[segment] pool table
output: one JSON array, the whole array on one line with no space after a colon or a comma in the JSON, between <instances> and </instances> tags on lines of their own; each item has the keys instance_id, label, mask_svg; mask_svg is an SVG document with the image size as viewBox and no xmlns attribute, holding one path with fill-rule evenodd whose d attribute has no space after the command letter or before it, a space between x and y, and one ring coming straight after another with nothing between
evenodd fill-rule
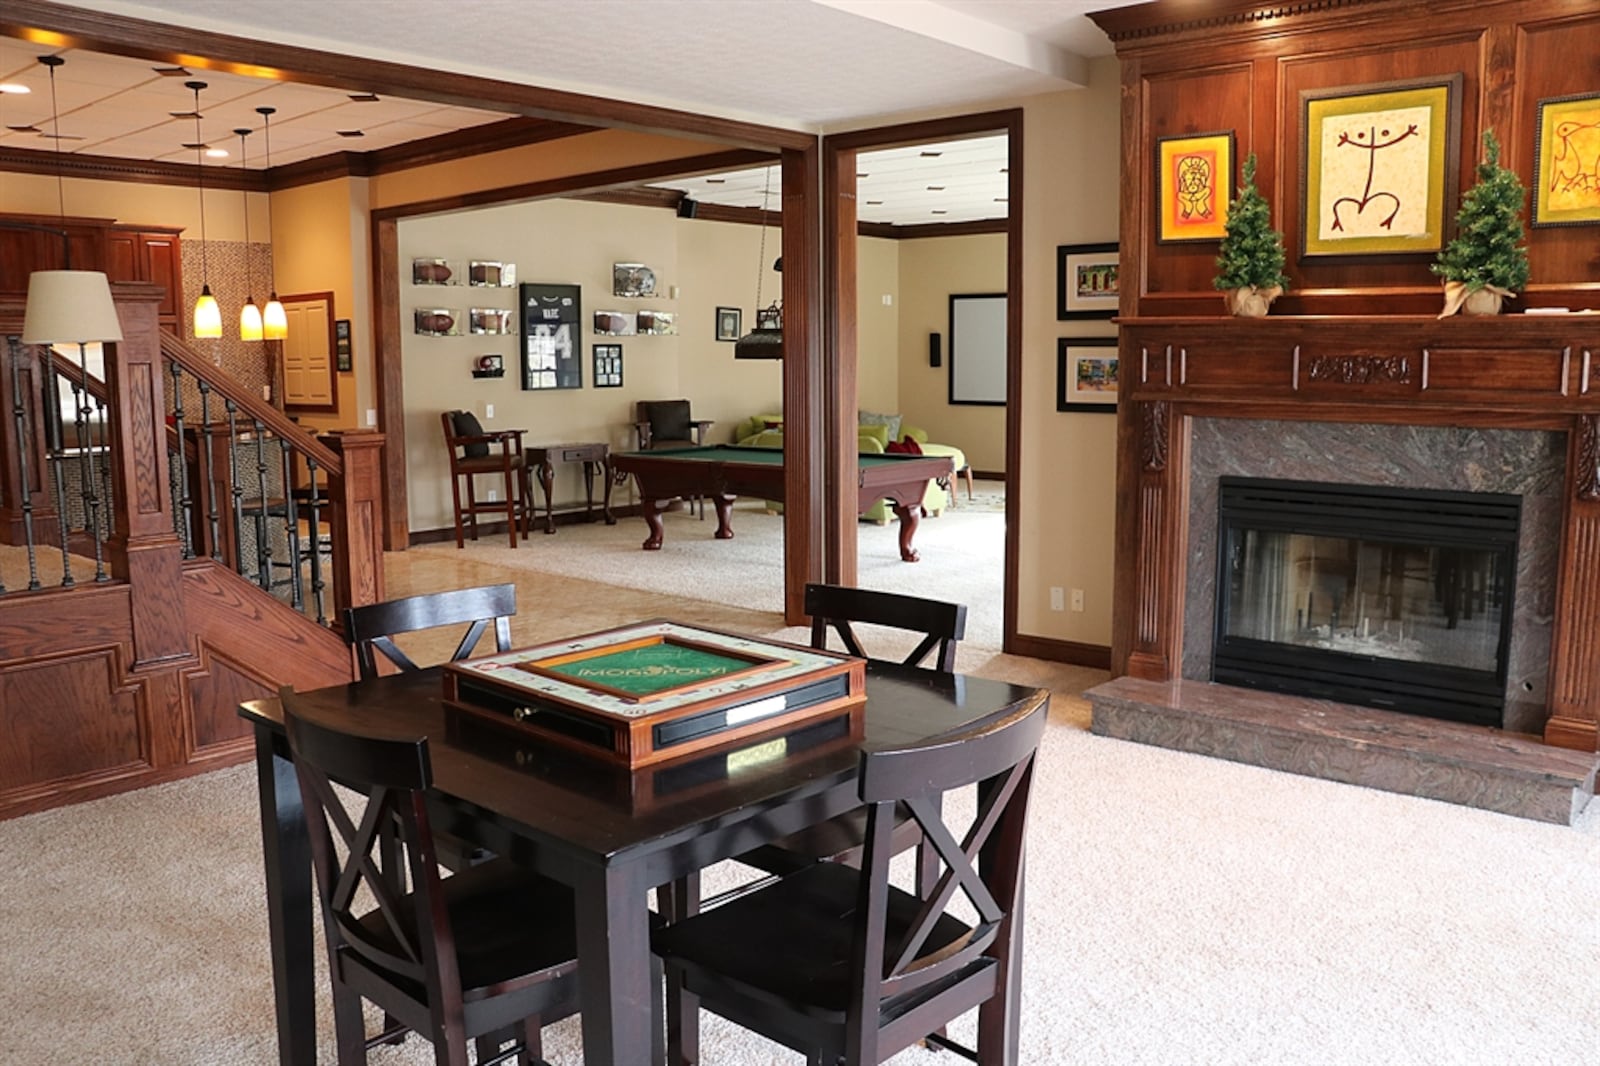
<instances>
[{"instance_id":1,"label":"pool table","mask_svg":"<svg viewBox=\"0 0 1600 1066\"><path fill-rule=\"evenodd\" d=\"M727 540L733 536L730 517L732 503L739 495L783 503L785 488L782 448L725 445L613 454L612 464L619 477L630 474L636 479L650 536L643 542L643 550L659 550L663 541L662 511L676 499L703 496L711 498L719 522L714 537ZM902 559L911 563L919 558L912 544L921 514L921 503L929 481L951 476L953 463L949 457L888 454L861 454L858 458L858 514L871 508L880 498L889 500L900 522L899 546Z\"/></svg>"}]
</instances>

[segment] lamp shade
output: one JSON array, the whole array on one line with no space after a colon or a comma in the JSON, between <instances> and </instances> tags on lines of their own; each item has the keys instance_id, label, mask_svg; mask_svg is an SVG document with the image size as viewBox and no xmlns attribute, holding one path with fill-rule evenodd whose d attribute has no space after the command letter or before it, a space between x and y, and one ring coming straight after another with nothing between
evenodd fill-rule
<instances>
[{"instance_id":1,"label":"lamp shade","mask_svg":"<svg viewBox=\"0 0 1600 1066\"><path fill-rule=\"evenodd\" d=\"M240 336L242 341L259 341L263 339L263 323L261 311L248 295L240 313Z\"/></svg>"},{"instance_id":2,"label":"lamp shade","mask_svg":"<svg viewBox=\"0 0 1600 1066\"><path fill-rule=\"evenodd\" d=\"M286 312L275 291L271 296L263 311L263 319L264 337L268 340L282 340L286 338L288 330Z\"/></svg>"},{"instance_id":3,"label":"lamp shade","mask_svg":"<svg viewBox=\"0 0 1600 1066\"><path fill-rule=\"evenodd\" d=\"M195 303L193 332L195 337L201 339L214 339L222 337L222 326L220 308L208 285L204 285L200 296Z\"/></svg>"},{"instance_id":4,"label":"lamp shade","mask_svg":"<svg viewBox=\"0 0 1600 1066\"><path fill-rule=\"evenodd\" d=\"M99 341L122 341L123 335L105 273L88 271L53 270L30 273L22 340L26 344L83 343Z\"/></svg>"}]
</instances>

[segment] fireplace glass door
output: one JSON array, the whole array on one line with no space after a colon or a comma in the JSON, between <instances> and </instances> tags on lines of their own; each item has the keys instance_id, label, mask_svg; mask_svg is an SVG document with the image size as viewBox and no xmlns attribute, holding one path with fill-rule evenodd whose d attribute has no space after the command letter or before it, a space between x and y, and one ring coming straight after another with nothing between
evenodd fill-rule
<instances>
[{"instance_id":1,"label":"fireplace glass door","mask_svg":"<svg viewBox=\"0 0 1600 1066\"><path fill-rule=\"evenodd\" d=\"M1216 681L1496 726L1503 718L1520 497L1226 477L1219 484L1219 593L1213 676Z\"/></svg>"}]
</instances>

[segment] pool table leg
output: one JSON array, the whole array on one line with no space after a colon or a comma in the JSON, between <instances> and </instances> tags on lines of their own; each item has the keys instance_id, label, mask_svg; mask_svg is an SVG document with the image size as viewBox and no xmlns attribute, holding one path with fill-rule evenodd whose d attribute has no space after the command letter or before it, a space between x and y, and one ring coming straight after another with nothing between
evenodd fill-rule
<instances>
[{"instance_id":1,"label":"pool table leg","mask_svg":"<svg viewBox=\"0 0 1600 1066\"><path fill-rule=\"evenodd\" d=\"M906 505L892 500L895 513L899 520L899 544L902 561L917 562L920 554L911 546L919 524L921 515L921 504Z\"/></svg>"},{"instance_id":2,"label":"pool table leg","mask_svg":"<svg viewBox=\"0 0 1600 1066\"><path fill-rule=\"evenodd\" d=\"M718 523L718 527L714 535L716 539L731 539L734 535L731 525L731 508L736 497L729 495L713 495L711 499L714 507Z\"/></svg>"},{"instance_id":3,"label":"pool table leg","mask_svg":"<svg viewBox=\"0 0 1600 1066\"><path fill-rule=\"evenodd\" d=\"M659 550L663 544L664 530L661 514L672 503L674 498L659 500L646 497L641 499L641 509L649 529L649 535L642 545L643 550L650 551Z\"/></svg>"}]
</instances>

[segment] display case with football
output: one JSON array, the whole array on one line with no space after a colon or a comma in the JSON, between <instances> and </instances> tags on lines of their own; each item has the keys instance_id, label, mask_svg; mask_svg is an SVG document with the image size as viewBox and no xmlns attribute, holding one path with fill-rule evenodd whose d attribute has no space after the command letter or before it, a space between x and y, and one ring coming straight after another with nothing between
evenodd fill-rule
<instances>
[{"instance_id":1,"label":"display case with football","mask_svg":"<svg viewBox=\"0 0 1600 1066\"><path fill-rule=\"evenodd\" d=\"M635 316L628 312L602 310L593 313L593 332L598 335L615 336L627 336L635 334Z\"/></svg>"},{"instance_id":2,"label":"display case with football","mask_svg":"<svg viewBox=\"0 0 1600 1066\"><path fill-rule=\"evenodd\" d=\"M516 264L496 261L482 261L474 260L469 262L468 273L468 285L482 287L508 288L516 285Z\"/></svg>"},{"instance_id":3,"label":"display case with football","mask_svg":"<svg viewBox=\"0 0 1600 1066\"><path fill-rule=\"evenodd\" d=\"M459 335L460 331L456 323L457 312L451 309L433 308L416 308L414 312L414 329L416 334L436 336Z\"/></svg>"},{"instance_id":4,"label":"display case with football","mask_svg":"<svg viewBox=\"0 0 1600 1066\"><path fill-rule=\"evenodd\" d=\"M486 308L471 308L469 314L469 329L472 334L508 334L513 332L514 311L509 310Z\"/></svg>"},{"instance_id":5,"label":"display case with football","mask_svg":"<svg viewBox=\"0 0 1600 1066\"><path fill-rule=\"evenodd\" d=\"M416 285L449 285L456 272L447 260L439 258L414 258L412 265L412 283Z\"/></svg>"}]
</instances>

